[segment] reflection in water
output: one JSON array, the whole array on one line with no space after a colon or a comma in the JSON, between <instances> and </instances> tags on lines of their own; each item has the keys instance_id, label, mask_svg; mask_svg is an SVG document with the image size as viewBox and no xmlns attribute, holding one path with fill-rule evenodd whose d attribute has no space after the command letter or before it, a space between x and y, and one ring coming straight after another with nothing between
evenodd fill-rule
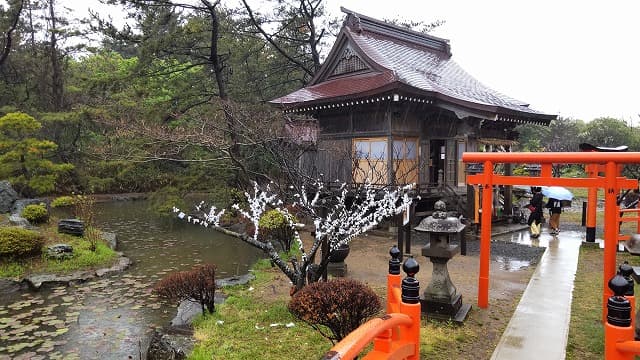
<instances>
[{"instance_id":1,"label":"reflection in water","mask_svg":"<svg viewBox=\"0 0 640 360\"><path fill-rule=\"evenodd\" d=\"M493 237L493 240L508 242L533 247L548 247L553 238L545 234L538 238L530 238L528 230L524 230ZM499 263L500 269L508 271L517 271L525 269L531 265L530 260L523 260L514 255L513 257L507 256L495 256L495 260Z\"/></svg>"},{"instance_id":2,"label":"reflection in water","mask_svg":"<svg viewBox=\"0 0 640 360\"><path fill-rule=\"evenodd\" d=\"M197 263L212 263L218 265L218 278L247 273L248 268L259 258L259 251L235 239L205 228L168 219L157 218L147 211L147 201L123 201L95 205L99 225L103 230L117 233L118 249L133 260L133 266L122 274L68 287L59 287L38 292L17 293L9 295L0 295L0 360L12 358L21 353L24 358L77 359L139 359L143 354L149 334L154 328L166 325L175 314L175 304L163 304L151 294L151 289L157 281L170 272L189 269Z\"/></svg>"},{"instance_id":3,"label":"reflection in water","mask_svg":"<svg viewBox=\"0 0 640 360\"><path fill-rule=\"evenodd\" d=\"M495 259L499 264L501 269L507 271L517 271L525 269L530 265L530 261L516 259L504 256L496 256Z\"/></svg>"}]
</instances>

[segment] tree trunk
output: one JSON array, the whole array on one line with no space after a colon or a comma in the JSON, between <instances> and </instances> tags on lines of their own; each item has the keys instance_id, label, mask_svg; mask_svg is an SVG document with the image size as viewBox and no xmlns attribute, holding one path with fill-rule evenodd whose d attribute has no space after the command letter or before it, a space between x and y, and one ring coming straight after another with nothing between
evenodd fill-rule
<instances>
[{"instance_id":1,"label":"tree trunk","mask_svg":"<svg viewBox=\"0 0 640 360\"><path fill-rule=\"evenodd\" d=\"M0 54L0 68L8 57L12 47L13 37L13 32L16 30L24 4L24 0L19 2L10 26L7 30L4 36L4 41L5 45Z\"/></svg>"},{"instance_id":2,"label":"tree trunk","mask_svg":"<svg viewBox=\"0 0 640 360\"><path fill-rule=\"evenodd\" d=\"M235 178L237 184L241 186L248 184L246 171L241 161L241 156L238 135L238 128L237 121L233 114L229 98L226 89L226 79L224 79L224 72L225 66L218 52L218 43L220 35L219 28L219 20L216 8L219 2L213 4L206 2L211 21L210 47L209 62L211 63L221 103L230 143L228 154L233 162L239 169L236 173Z\"/></svg>"},{"instance_id":3,"label":"tree trunk","mask_svg":"<svg viewBox=\"0 0 640 360\"><path fill-rule=\"evenodd\" d=\"M56 33L58 29L56 27L57 25L55 11L55 0L49 0L49 4L50 27L50 59L52 70L52 111L61 111L63 107L63 81L62 71L58 54L57 41L57 37Z\"/></svg>"}]
</instances>

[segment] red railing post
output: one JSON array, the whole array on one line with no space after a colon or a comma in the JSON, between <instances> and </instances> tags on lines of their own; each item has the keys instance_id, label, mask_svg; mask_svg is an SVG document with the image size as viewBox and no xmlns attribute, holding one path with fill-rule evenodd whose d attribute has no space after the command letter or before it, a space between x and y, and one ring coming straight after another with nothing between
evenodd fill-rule
<instances>
[{"instance_id":1,"label":"red railing post","mask_svg":"<svg viewBox=\"0 0 640 360\"><path fill-rule=\"evenodd\" d=\"M401 331L400 342L407 344L413 345L413 354L406 358L408 360L420 360L420 337L421 315L421 307L419 293L419 281L415 279L415 275L419 270L419 264L413 257L409 257L403 265L403 269L407 275L402 282L402 300L400 304L400 312L410 317L413 321L408 325L401 327Z\"/></svg>"},{"instance_id":2,"label":"red railing post","mask_svg":"<svg viewBox=\"0 0 640 360\"><path fill-rule=\"evenodd\" d=\"M631 302L623 295L628 291L629 283L621 274L617 274L609 280L606 286L612 294L607 300L606 308L605 329L605 360L632 360L637 352L639 342L633 341L634 335L634 329L631 324L632 323Z\"/></svg>"},{"instance_id":3,"label":"red railing post","mask_svg":"<svg viewBox=\"0 0 640 360\"><path fill-rule=\"evenodd\" d=\"M400 276L401 253L398 247L394 245L389 252L391 256L387 281L387 308L388 314L382 317L370 320L349 334L329 351L322 359L329 360L352 360L369 344L373 341L373 349L361 360L383 360L394 359L419 360L421 315L421 307L419 295L419 282L414 276L419 270L419 264L412 256L401 266L408 275L403 281Z\"/></svg>"}]
</instances>

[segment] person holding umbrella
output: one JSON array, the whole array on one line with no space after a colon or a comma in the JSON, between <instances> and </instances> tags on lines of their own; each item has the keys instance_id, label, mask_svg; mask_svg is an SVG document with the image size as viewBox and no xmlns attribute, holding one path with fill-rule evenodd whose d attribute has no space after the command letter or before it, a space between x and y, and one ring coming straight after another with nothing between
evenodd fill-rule
<instances>
[{"instance_id":1,"label":"person holding umbrella","mask_svg":"<svg viewBox=\"0 0 640 360\"><path fill-rule=\"evenodd\" d=\"M562 205L560 200L550 197L546 205L546 208L549 208L550 216L549 224L550 230L550 234L557 235L560 231L559 229L560 215L562 211Z\"/></svg>"},{"instance_id":2,"label":"person holding umbrella","mask_svg":"<svg viewBox=\"0 0 640 360\"><path fill-rule=\"evenodd\" d=\"M546 207L550 209L550 221L549 223L551 231L549 232L553 235L559 234L559 227L560 215L562 211L562 201L568 201L570 202L573 198L573 194L567 189L563 187L557 186L546 186L542 188L542 194L548 197L549 200Z\"/></svg>"},{"instance_id":3,"label":"person holding umbrella","mask_svg":"<svg viewBox=\"0 0 640 360\"><path fill-rule=\"evenodd\" d=\"M543 198L542 191L541 187L531 187L531 191L533 196L530 202L527 206L531 212L527 222L530 227L530 235L532 238L536 238L540 236L540 232L543 215Z\"/></svg>"}]
</instances>

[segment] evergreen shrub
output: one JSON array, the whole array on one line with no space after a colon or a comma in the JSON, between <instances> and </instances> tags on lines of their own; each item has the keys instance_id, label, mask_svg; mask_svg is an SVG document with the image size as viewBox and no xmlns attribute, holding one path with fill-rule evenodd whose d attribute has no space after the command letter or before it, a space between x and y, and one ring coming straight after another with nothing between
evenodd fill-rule
<instances>
[{"instance_id":1,"label":"evergreen shrub","mask_svg":"<svg viewBox=\"0 0 640 360\"><path fill-rule=\"evenodd\" d=\"M369 319L381 311L382 305L379 297L372 289L363 283L353 279L340 278L326 282L318 282L307 285L294 294L288 306L290 312L298 318L311 326L334 343L338 342ZM328 327L330 332L325 331Z\"/></svg>"},{"instance_id":2,"label":"evergreen shrub","mask_svg":"<svg viewBox=\"0 0 640 360\"><path fill-rule=\"evenodd\" d=\"M74 198L71 196L62 196L55 198L51 203L51 207L53 208L66 207L72 206L76 203L75 202Z\"/></svg>"},{"instance_id":3,"label":"evergreen shrub","mask_svg":"<svg viewBox=\"0 0 640 360\"><path fill-rule=\"evenodd\" d=\"M267 239L276 240L281 246L283 251L288 252L291 250L291 246L293 242L295 233L287 221L284 214L276 209L266 211L259 221L259 228L263 237ZM294 223L297 222L294 218Z\"/></svg>"},{"instance_id":4,"label":"evergreen shrub","mask_svg":"<svg viewBox=\"0 0 640 360\"><path fill-rule=\"evenodd\" d=\"M45 241L44 236L37 232L17 227L0 227L0 258L20 258L25 257L39 253Z\"/></svg>"},{"instance_id":5,"label":"evergreen shrub","mask_svg":"<svg viewBox=\"0 0 640 360\"><path fill-rule=\"evenodd\" d=\"M47 222L49 218L49 214L45 204L41 203L42 204L35 204L27 205L23 210L21 215L31 223L38 224Z\"/></svg>"}]
</instances>

